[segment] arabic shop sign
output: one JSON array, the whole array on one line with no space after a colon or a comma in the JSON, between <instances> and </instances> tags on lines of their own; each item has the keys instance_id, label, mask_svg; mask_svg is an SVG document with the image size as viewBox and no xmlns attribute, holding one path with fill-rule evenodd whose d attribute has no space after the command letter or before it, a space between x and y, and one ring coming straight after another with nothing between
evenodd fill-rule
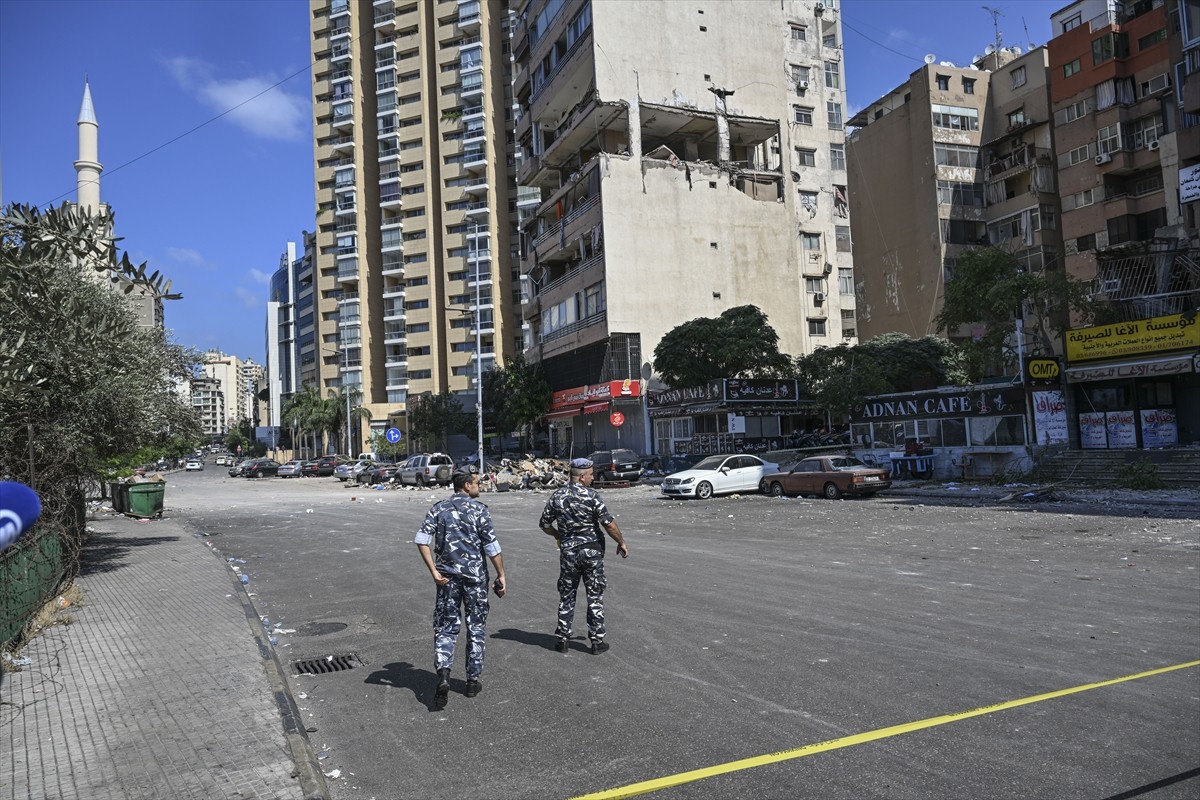
<instances>
[{"instance_id":1,"label":"arabic shop sign","mask_svg":"<svg viewBox=\"0 0 1200 800\"><path fill-rule=\"evenodd\" d=\"M1186 203L1200 200L1200 164L1188 166L1179 169L1180 191L1180 203Z\"/></svg>"},{"instance_id":2,"label":"arabic shop sign","mask_svg":"<svg viewBox=\"0 0 1200 800\"><path fill-rule=\"evenodd\" d=\"M772 402L795 403L797 399L797 380L747 379L725 379L725 399L729 402Z\"/></svg>"},{"instance_id":3,"label":"arabic shop sign","mask_svg":"<svg viewBox=\"0 0 1200 800\"><path fill-rule=\"evenodd\" d=\"M1189 319L1181 315L1166 316L1068 331L1066 335L1066 355L1069 363L1133 355L1141 355L1200 347L1200 329L1194 317Z\"/></svg>"},{"instance_id":4,"label":"arabic shop sign","mask_svg":"<svg viewBox=\"0 0 1200 800\"><path fill-rule=\"evenodd\" d=\"M926 392L867 398L862 405L852 410L850 416L851 423L942 418L1019 415L1024 413L1024 391L1019 387L1002 386L998 387L965 387L959 391L945 392Z\"/></svg>"},{"instance_id":5,"label":"arabic shop sign","mask_svg":"<svg viewBox=\"0 0 1200 800\"><path fill-rule=\"evenodd\" d=\"M641 396L641 381L636 379L626 379L622 381L612 381L595 385L590 385L554 392L551 400L550 411L563 410L585 403L607 401L612 399L635 398Z\"/></svg>"}]
</instances>

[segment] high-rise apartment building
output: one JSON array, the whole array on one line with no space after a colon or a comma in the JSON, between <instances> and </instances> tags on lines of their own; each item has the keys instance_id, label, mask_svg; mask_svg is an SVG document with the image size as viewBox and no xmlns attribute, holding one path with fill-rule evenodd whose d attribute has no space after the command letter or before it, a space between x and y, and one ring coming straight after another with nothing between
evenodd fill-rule
<instances>
[{"instance_id":1,"label":"high-rise apartment building","mask_svg":"<svg viewBox=\"0 0 1200 800\"><path fill-rule=\"evenodd\" d=\"M521 0L513 33L520 185L537 189L541 197L522 196L522 330L527 360L539 363L556 394L549 419L550 449L564 452L622 445L646 452L672 446L706 424L720 435L728 415L685 409L650 420L638 399L644 389L661 388L652 368L653 351L664 335L683 323L747 304L761 308L780 337L780 350L795 356L856 339L844 128L847 109L840 15L837 1L725 2Z\"/></svg>"},{"instance_id":2,"label":"high-rise apartment building","mask_svg":"<svg viewBox=\"0 0 1200 800\"><path fill-rule=\"evenodd\" d=\"M303 252L297 256L295 243L289 243L280 259L280 265L271 278L267 310L265 383L269 390L267 425L277 428L290 426L280 417L282 409L291 397L306 386L320 387L316 342L314 269L316 258L316 235L306 231L303 235Z\"/></svg>"},{"instance_id":3,"label":"high-rise apartment building","mask_svg":"<svg viewBox=\"0 0 1200 800\"><path fill-rule=\"evenodd\" d=\"M201 356L201 371L205 377L215 382L215 387L206 383L203 391L220 394L220 417L217 421L218 432L222 434L230 430L243 419L255 424L257 411L256 395L262 367L249 360L245 360L211 349ZM206 407L215 408L217 404L205 402Z\"/></svg>"},{"instance_id":4,"label":"high-rise apartment building","mask_svg":"<svg viewBox=\"0 0 1200 800\"><path fill-rule=\"evenodd\" d=\"M513 148L508 133L512 126L511 71L508 38L510 14L506 3L444 0L353 2L346 0L311 0L317 221L314 284L315 338L300 347L301 372L309 357L320 365L320 388L358 389L371 416L370 432L403 425L408 400L427 392L462 393L464 408L474 408L476 369L489 370L518 340L509 218L516 201ZM363 450L368 430L359 429L352 450ZM476 325L481 346L476 362Z\"/></svg>"}]
</instances>

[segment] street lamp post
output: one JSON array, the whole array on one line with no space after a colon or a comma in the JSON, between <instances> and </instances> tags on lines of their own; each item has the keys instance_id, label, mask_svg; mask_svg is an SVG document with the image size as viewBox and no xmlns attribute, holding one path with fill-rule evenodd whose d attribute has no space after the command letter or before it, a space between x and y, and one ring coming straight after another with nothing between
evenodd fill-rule
<instances>
[{"instance_id":1,"label":"street lamp post","mask_svg":"<svg viewBox=\"0 0 1200 800\"><path fill-rule=\"evenodd\" d=\"M475 237L473 254L475 265L475 307L474 318L476 346L475 352L476 362L476 411L477 433L477 465L482 476L484 472L483 451L483 422L482 389L481 310L480 306L481 296L480 284L481 278L479 260L479 225L476 221L473 226Z\"/></svg>"},{"instance_id":2,"label":"street lamp post","mask_svg":"<svg viewBox=\"0 0 1200 800\"><path fill-rule=\"evenodd\" d=\"M341 356L342 360L341 386L346 405L345 414L346 435L345 442L347 449L351 450L351 425L350 396L345 382L346 370L348 366L348 362L346 353L344 349L333 350L325 349L323 350L328 353L335 353ZM348 451L345 455L349 458L353 458L354 454Z\"/></svg>"}]
</instances>

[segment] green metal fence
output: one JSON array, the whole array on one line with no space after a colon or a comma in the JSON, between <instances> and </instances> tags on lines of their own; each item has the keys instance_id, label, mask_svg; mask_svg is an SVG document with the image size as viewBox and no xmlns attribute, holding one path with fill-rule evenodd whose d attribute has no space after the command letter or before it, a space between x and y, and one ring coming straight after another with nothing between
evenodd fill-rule
<instances>
[{"instance_id":1,"label":"green metal fence","mask_svg":"<svg viewBox=\"0 0 1200 800\"><path fill-rule=\"evenodd\" d=\"M63 538L53 526L37 526L0 555L0 645L6 644L19 636L26 625L58 589L66 574L67 563Z\"/></svg>"}]
</instances>

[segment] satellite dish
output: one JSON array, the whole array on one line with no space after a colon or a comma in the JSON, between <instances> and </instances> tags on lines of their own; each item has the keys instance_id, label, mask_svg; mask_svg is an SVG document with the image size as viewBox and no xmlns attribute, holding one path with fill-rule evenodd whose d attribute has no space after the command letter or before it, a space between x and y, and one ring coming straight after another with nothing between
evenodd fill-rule
<instances>
[{"instance_id":1,"label":"satellite dish","mask_svg":"<svg viewBox=\"0 0 1200 800\"><path fill-rule=\"evenodd\" d=\"M1018 56L1021 55L1022 51L1020 47L1015 45L1012 49L1013 54Z\"/></svg>"},{"instance_id":2,"label":"satellite dish","mask_svg":"<svg viewBox=\"0 0 1200 800\"><path fill-rule=\"evenodd\" d=\"M994 53L996 49L994 45L989 44L985 48L985 54L990 55Z\"/></svg>"},{"instance_id":3,"label":"satellite dish","mask_svg":"<svg viewBox=\"0 0 1200 800\"><path fill-rule=\"evenodd\" d=\"M933 64L936 60L936 56L931 53L924 56L924 63L929 64Z\"/></svg>"}]
</instances>

